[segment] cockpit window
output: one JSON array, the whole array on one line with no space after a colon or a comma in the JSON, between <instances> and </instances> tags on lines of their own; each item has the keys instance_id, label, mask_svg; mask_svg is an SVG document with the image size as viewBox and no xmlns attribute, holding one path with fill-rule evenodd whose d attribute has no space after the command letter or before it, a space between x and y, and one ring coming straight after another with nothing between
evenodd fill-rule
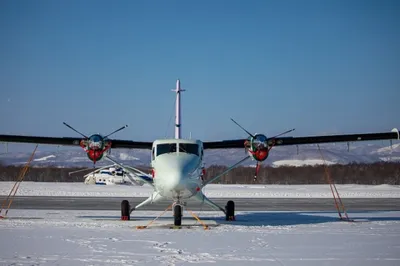
<instances>
[{"instance_id":1,"label":"cockpit window","mask_svg":"<svg viewBox=\"0 0 400 266\"><path fill-rule=\"evenodd\" d=\"M194 154L198 156L199 154L199 149L198 144L184 143L179 143L179 152L182 152L190 154Z\"/></svg>"},{"instance_id":2,"label":"cockpit window","mask_svg":"<svg viewBox=\"0 0 400 266\"><path fill-rule=\"evenodd\" d=\"M175 152L177 151L176 146L177 148L177 143L173 143L169 144L169 143L167 144L158 144L157 147L157 156L161 155L162 154Z\"/></svg>"},{"instance_id":3,"label":"cockpit window","mask_svg":"<svg viewBox=\"0 0 400 266\"><path fill-rule=\"evenodd\" d=\"M198 144L186 143L178 143L180 144L174 143L168 143L164 144L158 144L157 147L157 156L167 153L170 153L177 152L177 145L179 145L179 151L180 153L184 153L193 154L199 156L199 148Z\"/></svg>"}]
</instances>

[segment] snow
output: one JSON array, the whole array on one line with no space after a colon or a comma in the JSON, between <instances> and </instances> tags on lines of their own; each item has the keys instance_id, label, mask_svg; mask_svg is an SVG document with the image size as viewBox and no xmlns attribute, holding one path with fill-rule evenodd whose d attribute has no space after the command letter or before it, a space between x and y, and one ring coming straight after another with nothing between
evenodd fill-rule
<instances>
[{"instance_id":1,"label":"snow","mask_svg":"<svg viewBox=\"0 0 400 266\"><path fill-rule=\"evenodd\" d=\"M381 162L382 161L389 162L396 161L400 161L400 156L390 156L386 157L380 157Z\"/></svg>"},{"instance_id":2,"label":"snow","mask_svg":"<svg viewBox=\"0 0 400 266\"><path fill-rule=\"evenodd\" d=\"M204 212L198 213L201 219L210 224L217 224L205 230L186 215L182 223L193 227L174 230L161 224L172 224L171 213L164 214L162 221L142 230L136 229L136 224L144 224L161 213L147 211L135 212L132 221L119 221L119 211L78 211L10 210L8 219L0 220L2 247L0 251L0 265L185 265L270 265L331 266L336 265L369 266L376 265L391 266L400 265L400 212L373 212L348 214L357 221L353 223L338 221L336 213L324 212L238 212L236 222L226 222L219 212Z\"/></svg>"},{"instance_id":3,"label":"snow","mask_svg":"<svg viewBox=\"0 0 400 266\"><path fill-rule=\"evenodd\" d=\"M83 197L87 196L94 197L147 197L152 193L153 189L149 186L133 186L119 185L107 186L89 185L82 183L28 182L22 182L16 195L19 196L70 196ZM213 198L217 197L222 198L238 198L242 197L247 198L331 198L332 194L328 184L322 185L229 185L211 184L203 188L204 195ZM352 184L348 185L336 185L341 197L344 198L400 198L400 186L394 185L359 185ZM0 182L0 195L8 195L15 182Z\"/></svg>"},{"instance_id":4,"label":"snow","mask_svg":"<svg viewBox=\"0 0 400 266\"><path fill-rule=\"evenodd\" d=\"M336 162L326 161L325 161L321 159L306 159L304 160L284 160L274 161L273 164L274 167L283 166L297 166L295 167L305 166L324 165L324 164L331 165L336 164Z\"/></svg>"},{"instance_id":5,"label":"snow","mask_svg":"<svg viewBox=\"0 0 400 266\"><path fill-rule=\"evenodd\" d=\"M46 161L48 159L57 157L54 155L48 155L50 156L41 157L43 158L34 159L33 161Z\"/></svg>"},{"instance_id":6,"label":"snow","mask_svg":"<svg viewBox=\"0 0 400 266\"><path fill-rule=\"evenodd\" d=\"M129 160L139 160L139 158L133 156L128 154L129 153L123 153L123 152L119 154L119 159L122 160L126 161Z\"/></svg>"},{"instance_id":7,"label":"snow","mask_svg":"<svg viewBox=\"0 0 400 266\"><path fill-rule=\"evenodd\" d=\"M391 146L380 148L378 149L374 152L371 153L390 153L394 151L400 151L400 143L396 144L394 144Z\"/></svg>"}]
</instances>

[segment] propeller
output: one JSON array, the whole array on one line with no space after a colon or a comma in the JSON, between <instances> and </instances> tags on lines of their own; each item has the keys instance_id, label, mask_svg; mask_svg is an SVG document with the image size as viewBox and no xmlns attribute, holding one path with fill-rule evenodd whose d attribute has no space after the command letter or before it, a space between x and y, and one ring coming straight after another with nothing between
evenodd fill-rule
<instances>
[{"instance_id":1,"label":"propeller","mask_svg":"<svg viewBox=\"0 0 400 266\"><path fill-rule=\"evenodd\" d=\"M68 127L72 130L84 137L86 138L90 138L89 137L80 132L65 122L63 122L64 125ZM104 138L106 138L126 128L127 127L129 126L127 125L125 125L114 131L105 136Z\"/></svg>"},{"instance_id":2,"label":"propeller","mask_svg":"<svg viewBox=\"0 0 400 266\"><path fill-rule=\"evenodd\" d=\"M256 137L252 134L238 123L234 120L235 119L229 118L238 126L250 136L254 138ZM280 136L291 132L295 130L295 128L288 130L281 133L270 138L268 139L272 139Z\"/></svg>"},{"instance_id":3,"label":"propeller","mask_svg":"<svg viewBox=\"0 0 400 266\"><path fill-rule=\"evenodd\" d=\"M93 168L95 168L96 161L100 160L102 157L104 152L108 151L108 154L111 154L111 141L106 139L110 136L128 127L128 125L123 126L103 137L102 135L98 134L94 134L90 136L89 137L74 128L65 122L63 122L63 124L72 130L85 138L80 144L87 154L90 160L93 161ZM102 142L101 147L98 147L98 145L95 145L93 149L91 144L97 144L98 142Z\"/></svg>"},{"instance_id":4,"label":"propeller","mask_svg":"<svg viewBox=\"0 0 400 266\"><path fill-rule=\"evenodd\" d=\"M77 133L81 135L86 138L89 138L87 136L73 128L73 127L64 122L63 123L63 124L71 129Z\"/></svg>"},{"instance_id":5,"label":"propeller","mask_svg":"<svg viewBox=\"0 0 400 266\"><path fill-rule=\"evenodd\" d=\"M254 176L253 181L256 181L262 161L264 161L267 157L269 153L269 152L275 144L275 141L272 141L272 144L269 144L271 139L272 140L273 140L278 137L291 132L295 130L295 128L288 130L285 131L273 137L269 138L262 134L258 134L254 135L252 134L237 122L234 119L230 118L234 123L244 131L251 137L250 142L253 143L253 141L257 140L259 142L263 142L265 146L260 148L261 147L253 147L256 146L251 144L250 151L253 156L253 157L257 162Z\"/></svg>"}]
</instances>

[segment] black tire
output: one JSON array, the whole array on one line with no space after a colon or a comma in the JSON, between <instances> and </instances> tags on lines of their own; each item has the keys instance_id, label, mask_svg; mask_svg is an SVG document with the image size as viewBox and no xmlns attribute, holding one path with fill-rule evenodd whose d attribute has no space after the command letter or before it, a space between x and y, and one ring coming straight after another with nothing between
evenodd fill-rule
<instances>
[{"instance_id":1,"label":"black tire","mask_svg":"<svg viewBox=\"0 0 400 266\"><path fill-rule=\"evenodd\" d=\"M128 200L123 200L121 203L121 220L130 220L130 205Z\"/></svg>"},{"instance_id":2,"label":"black tire","mask_svg":"<svg viewBox=\"0 0 400 266\"><path fill-rule=\"evenodd\" d=\"M182 207L179 205L175 205L174 208L174 225L177 226L181 226L182 220Z\"/></svg>"},{"instance_id":3,"label":"black tire","mask_svg":"<svg viewBox=\"0 0 400 266\"><path fill-rule=\"evenodd\" d=\"M226 221L234 221L235 219L235 205L234 201L230 200L229 202L228 200L226 207L225 205L226 217Z\"/></svg>"}]
</instances>

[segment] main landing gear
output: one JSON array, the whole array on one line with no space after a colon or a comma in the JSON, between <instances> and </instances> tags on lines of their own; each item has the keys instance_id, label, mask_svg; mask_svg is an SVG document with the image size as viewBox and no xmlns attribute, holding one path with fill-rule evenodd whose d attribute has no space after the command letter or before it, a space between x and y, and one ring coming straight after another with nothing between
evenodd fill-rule
<instances>
[{"instance_id":1,"label":"main landing gear","mask_svg":"<svg viewBox=\"0 0 400 266\"><path fill-rule=\"evenodd\" d=\"M130 205L128 200L123 200L121 203L121 220L130 220Z\"/></svg>"},{"instance_id":2,"label":"main landing gear","mask_svg":"<svg viewBox=\"0 0 400 266\"><path fill-rule=\"evenodd\" d=\"M230 200L229 200L226 205L224 210L215 204L210 201L205 203L209 203L212 207L216 208L216 207L220 210L224 212L226 221L235 221L235 205L234 201ZM174 221L174 226L181 226L182 224L183 210L183 205L180 203L174 203L172 206ZM128 200L123 200L121 203L121 220L130 220L130 214L132 210L131 208ZM193 216L194 214L190 212ZM197 219L195 216L194 217Z\"/></svg>"},{"instance_id":3,"label":"main landing gear","mask_svg":"<svg viewBox=\"0 0 400 266\"><path fill-rule=\"evenodd\" d=\"M235 206L234 201L230 200L229 202L228 200L226 207L225 205L225 209L226 221L234 221L235 219Z\"/></svg>"}]
</instances>

